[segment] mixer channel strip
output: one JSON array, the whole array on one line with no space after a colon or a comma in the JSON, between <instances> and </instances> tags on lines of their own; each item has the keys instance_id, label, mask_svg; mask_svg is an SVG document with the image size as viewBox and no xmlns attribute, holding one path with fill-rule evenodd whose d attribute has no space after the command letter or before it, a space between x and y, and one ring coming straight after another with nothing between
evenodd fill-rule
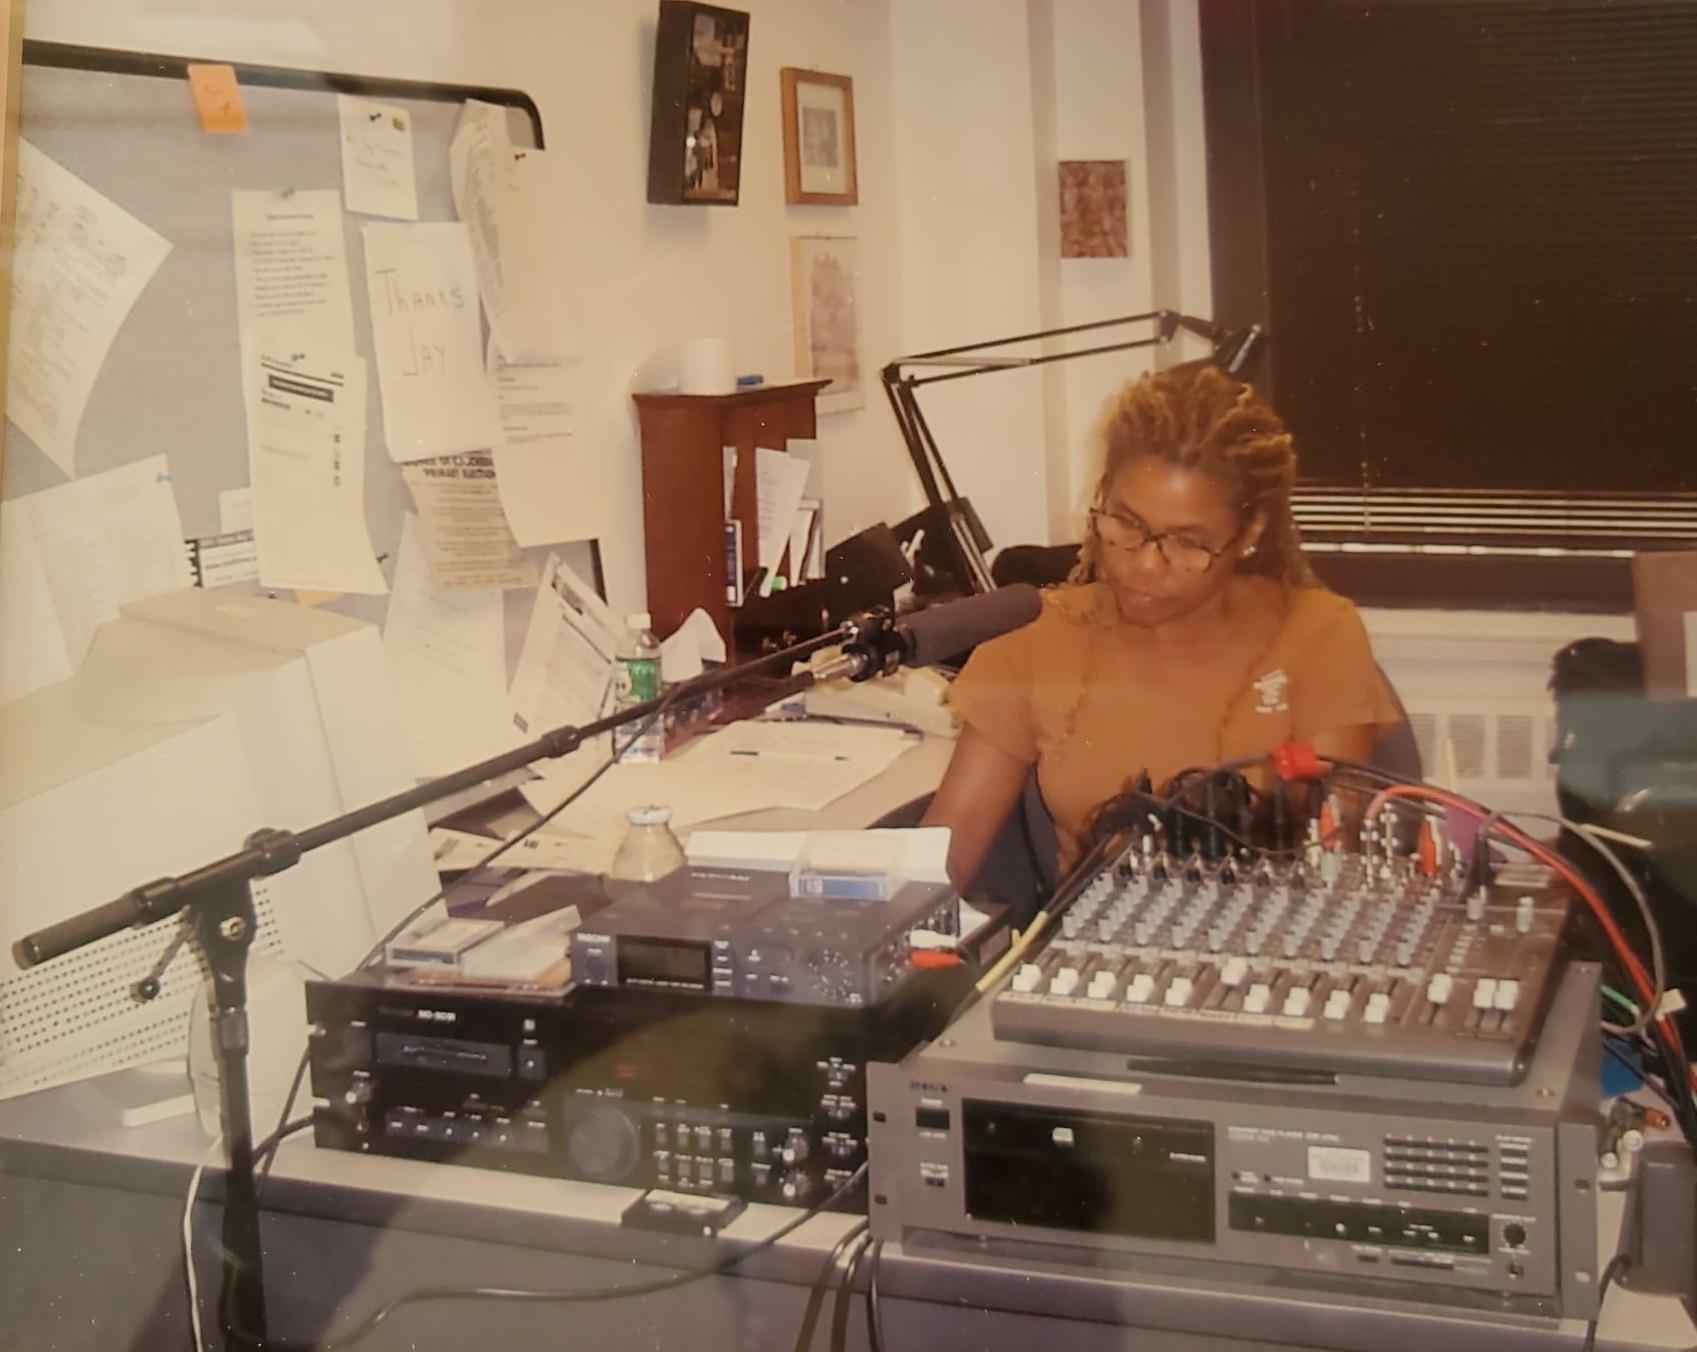
<instances>
[{"instance_id":1,"label":"mixer channel strip","mask_svg":"<svg viewBox=\"0 0 1697 1352\"><path fill-rule=\"evenodd\" d=\"M999 1039L1111 1050L1187 1062L1236 1063L1492 1084L1516 1084L1525 1072L1557 969L1572 898L1555 887L1467 889L1458 875L1428 876L1408 863L1329 854L1322 869L1230 873L1153 869L1134 856L1096 876L1062 919L1060 932L1045 948L1014 970L994 997L991 1019Z\"/></svg>"}]
</instances>

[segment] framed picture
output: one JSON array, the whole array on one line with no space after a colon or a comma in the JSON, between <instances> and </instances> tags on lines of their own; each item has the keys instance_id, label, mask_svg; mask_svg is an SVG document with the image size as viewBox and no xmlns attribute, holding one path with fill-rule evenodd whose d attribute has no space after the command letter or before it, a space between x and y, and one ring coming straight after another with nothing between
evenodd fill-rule
<instances>
[{"instance_id":1,"label":"framed picture","mask_svg":"<svg viewBox=\"0 0 1697 1352\"><path fill-rule=\"evenodd\" d=\"M1127 218L1127 163L1119 161L1059 161L1061 252L1063 258L1109 257L1122 258L1129 256Z\"/></svg>"},{"instance_id":2,"label":"framed picture","mask_svg":"<svg viewBox=\"0 0 1697 1352\"><path fill-rule=\"evenodd\" d=\"M654 86L650 134L648 202L658 204L735 204L739 201L741 158L749 47L749 14L686 0L661 0L654 64Z\"/></svg>"},{"instance_id":3,"label":"framed picture","mask_svg":"<svg viewBox=\"0 0 1697 1352\"><path fill-rule=\"evenodd\" d=\"M793 204L854 205L858 199L852 80L848 77L792 68L781 69L786 201Z\"/></svg>"},{"instance_id":4,"label":"framed picture","mask_svg":"<svg viewBox=\"0 0 1697 1352\"><path fill-rule=\"evenodd\" d=\"M800 378L827 378L831 383L818 393L817 408L822 413L837 413L865 406L863 362L861 358L856 265L856 240L851 237L798 237L792 239L792 294L795 324L796 372Z\"/></svg>"}]
</instances>

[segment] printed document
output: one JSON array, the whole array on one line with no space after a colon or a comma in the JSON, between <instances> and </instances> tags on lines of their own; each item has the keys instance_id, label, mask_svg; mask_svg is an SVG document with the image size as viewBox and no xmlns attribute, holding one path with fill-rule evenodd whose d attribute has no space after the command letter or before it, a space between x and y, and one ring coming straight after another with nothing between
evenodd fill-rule
<instances>
[{"instance_id":1,"label":"printed document","mask_svg":"<svg viewBox=\"0 0 1697 1352\"><path fill-rule=\"evenodd\" d=\"M790 540L792 525L807 482L809 467L806 461L797 459L784 452L765 448L756 448L756 464L759 542L758 564L770 574L777 570Z\"/></svg>"},{"instance_id":2,"label":"printed document","mask_svg":"<svg viewBox=\"0 0 1697 1352\"><path fill-rule=\"evenodd\" d=\"M356 350L340 196L335 190L285 191L236 190L231 194L239 326L244 368L250 376L254 370L256 337L273 338L293 345L293 350L310 349L351 352Z\"/></svg>"},{"instance_id":3,"label":"printed document","mask_svg":"<svg viewBox=\"0 0 1697 1352\"><path fill-rule=\"evenodd\" d=\"M505 686L503 593L497 588L442 588L429 575L418 518L409 512L404 518L394 583L384 629L384 646L391 691L397 701L416 774L422 779L443 774L521 743L512 725Z\"/></svg>"},{"instance_id":4,"label":"printed document","mask_svg":"<svg viewBox=\"0 0 1697 1352\"><path fill-rule=\"evenodd\" d=\"M381 595L388 590L371 543L364 514L364 449L367 375L365 362L354 355L321 349L303 353L272 341L258 345L255 369L249 374L248 444L252 507L260 581L267 587Z\"/></svg>"},{"instance_id":5,"label":"printed document","mask_svg":"<svg viewBox=\"0 0 1697 1352\"><path fill-rule=\"evenodd\" d=\"M169 242L26 141L18 141L17 200L5 414L69 476L74 476L77 434L86 404L113 341L140 294L172 248Z\"/></svg>"},{"instance_id":6,"label":"printed document","mask_svg":"<svg viewBox=\"0 0 1697 1352\"><path fill-rule=\"evenodd\" d=\"M72 675L74 669L34 532L33 522L25 500L0 502L0 704Z\"/></svg>"},{"instance_id":7,"label":"printed document","mask_svg":"<svg viewBox=\"0 0 1697 1352\"><path fill-rule=\"evenodd\" d=\"M368 225L363 229L374 344L382 399L386 442L392 459L403 462L495 447L501 434L493 381L482 364L475 274L466 227L456 222L410 225Z\"/></svg>"},{"instance_id":8,"label":"printed document","mask_svg":"<svg viewBox=\"0 0 1697 1352\"><path fill-rule=\"evenodd\" d=\"M570 572L556 555L550 554L536 596L511 691L515 727L531 739L552 728L567 724L583 725L600 716L609 703L615 655L601 626L588 620L570 581Z\"/></svg>"},{"instance_id":9,"label":"printed document","mask_svg":"<svg viewBox=\"0 0 1697 1352\"><path fill-rule=\"evenodd\" d=\"M563 362L520 366L495 365L502 435L494 453L501 499L515 539L524 547L593 538L608 518L607 472L581 447L581 439L574 437L573 386L576 368Z\"/></svg>"},{"instance_id":10,"label":"printed document","mask_svg":"<svg viewBox=\"0 0 1697 1352\"><path fill-rule=\"evenodd\" d=\"M347 211L413 221L419 218L410 112L402 108L344 94L338 96L344 192Z\"/></svg>"},{"instance_id":11,"label":"printed document","mask_svg":"<svg viewBox=\"0 0 1697 1352\"><path fill-rule=\"evenodd\" d=\"M502 508L493 459L489 452L476 452L411 463L402 470L421 520L431 575L439 585L514 588L535 586L537 577L536 565L523 555L513 537Z\"/></svg>"}]
</instances>

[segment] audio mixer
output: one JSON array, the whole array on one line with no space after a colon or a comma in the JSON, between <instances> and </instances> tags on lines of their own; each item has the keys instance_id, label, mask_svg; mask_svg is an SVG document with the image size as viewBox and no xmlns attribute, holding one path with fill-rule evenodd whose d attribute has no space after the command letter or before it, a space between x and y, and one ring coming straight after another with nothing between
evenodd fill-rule
<instances>
[{"instance_id":1,"label":"audio mixer","mask_svg":"<svg viewBox=\"0 0 1697 1352\"><path fill-rule=\"evenodd\" d=\"M1089 878L1048 945L1017 968L992 1000L996 1036L1024 1042L1105 1049L1176 1061L1259 1065L1324 1072L1340 1070L1488 1084L1515 1084L1522 1078L1558 973L1573 900L1548 871L1527 864L1504 868L1488 886L1473 885L1458 859L1438 870L1389 848L1349 851L1314 847L1290 860L1268 855L1174 860L1149 833Z\"/></svg>"}]
</instances>

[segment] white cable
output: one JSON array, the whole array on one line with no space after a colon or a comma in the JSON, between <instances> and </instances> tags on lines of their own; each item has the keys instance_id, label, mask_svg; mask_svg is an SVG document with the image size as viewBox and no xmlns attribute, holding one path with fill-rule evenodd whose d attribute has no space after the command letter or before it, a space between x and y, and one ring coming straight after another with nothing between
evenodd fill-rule
<instances>
[{"instance_id":1,"label":"white cable","mask_svg":"<svg viewBox=\"0 0 1697 1352\"><path fill-rule=\"evenodd\" d=\"M205 1168L222 1147L221 1139L214 1139L200 1158L190 1178L181 1226L185 1271L188 1293L194 1352L205 1352L198 1300L198 1289L193 1246L193 1209Z\"/></svg>"}]
</instances>

